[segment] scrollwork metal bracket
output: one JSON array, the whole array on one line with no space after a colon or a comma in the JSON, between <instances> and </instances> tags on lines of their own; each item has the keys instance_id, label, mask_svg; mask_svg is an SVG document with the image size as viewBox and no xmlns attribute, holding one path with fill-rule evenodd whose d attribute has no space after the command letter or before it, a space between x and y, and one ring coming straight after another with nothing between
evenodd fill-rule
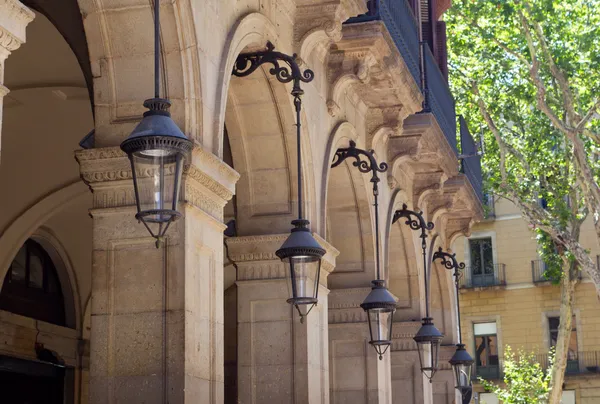
<instances>
[{"instance_id":1,"label":"scrollwork metal bracket","mask_svg":"<svg viewBox=\"0 0 600 404\"><path fill-rule=\"evenodd\" d=\"M405 224L409 225L412 230L421 230L421 235L419 236L422 240L422 246L425 250L426 246L427 231L431 231L434 227L434 224L431 222L426 222L423 216L423 212L408 210L407 205L403 204L402 210L397 210L394 214L392 223L398 222L397 221L402 218L406 218Z\"/></svg>"},{"instance_id":2,"label":"scrollwork metal bracket","mask_svg":"<svg viewBox=\"0 0 600 404\"><path fill-rule=\"evenodd\" d=\"M454 270L454 275L457 283L462 274L461 270L465 269L465 263L463 262L459 263L456 259L456 253L452 254L443 251L442 247L439 247L438 251L435 252L433 256L433 262L440 260L442 265L449 270Z\"/></svg>"},{"instance_id":3,"label":"scrollwork metal bracket","mask_svg":"<svg viewBox=\"0 0 600 404\"><path fill-rule=\"evenodd\" d=\"M370 181L373 183L374 196L378 194L378 184L380 181L378 173L387 171L388 167L387 163L383 162L378 164L374 156L374 150L369 150L369 151L357 148L355 141L350 141L350 144L348 148L339 148L336 152L331 167L332 168L339 166L342 162L348 158L354 158L355 160L352 164L362 173L367 173L372 172L372 177ZM365 156L367 160L363 160L361 156Z\"/></svg>"},{"instance_id":4,"label":"scrollwork metal bracket","mask_svg":"<svg viewBox=\"0 0 600 404\"><path fill-rule=\"evenodd\" d=\"M232 74L238 77L245 77L251 74L263 64L270 63L273 67L268 71L273 75L282 83L288 83L293 81L292 95L298 97L302 95L303 91L300 86L300 82L308 83L314 79L314 72L309 69L301 70L298 65L297 60L297 54L291 56L274 50L274 46L271 42L267 42L266 50L262 51L242 54L239 55L235 63Z\"/></svg>"}]
</instances>

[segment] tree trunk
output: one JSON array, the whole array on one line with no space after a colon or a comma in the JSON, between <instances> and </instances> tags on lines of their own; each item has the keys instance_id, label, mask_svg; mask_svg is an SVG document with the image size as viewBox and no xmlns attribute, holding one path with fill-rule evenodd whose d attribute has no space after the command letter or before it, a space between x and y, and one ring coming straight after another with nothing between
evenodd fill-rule
<instances>
[{"instance_id":1,"label":"tree trunk","mask_svg":"<svg viewBox=\"0 0 600 404\"><path fill-rule=\"evenodd\" d=\"M568 352L571 335L573 310L574 290L578 279L577 274L577 266L569 262L563 256L563 276L561 282L561 294L560 321L553 365L551 371L552 376L550 384L550 392L548 404L560 404L562 396L562 388L564 381L564 376L567 365L568 357Z\"/></svg>"}]
</instances>

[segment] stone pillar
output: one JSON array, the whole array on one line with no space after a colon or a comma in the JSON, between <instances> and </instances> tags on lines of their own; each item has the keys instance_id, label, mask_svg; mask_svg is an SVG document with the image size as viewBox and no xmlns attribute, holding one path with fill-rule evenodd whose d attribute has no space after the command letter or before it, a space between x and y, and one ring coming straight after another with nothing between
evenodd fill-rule
<instances>
[{"instance_id":1,"label":"stone pillar","mask_svg":"<svg viewBox=\"0 0 600 404\"><path fill-rule=\"evenodd\" d=\"M34 13L17 0L0 0L0 152L1 150L1 134L2 124L3 98L9 93L9 89L4 86L4 73L5 61L11 52L19 48L21 44L25 42L26 38L26 27L35 17Z\"/></svg>"},{"instance_id":2,"label":"stone pillar","mask_svg":"<svg viewBox=\"0 0 600 404\"><path fill-rule=\"evenodd\" d=\"M372 288L350 288L331 290L329 297L329 339L331 394L331 404L392 404L390 355L389 350L384 356L380 361L373 347L368 342L370 338L367 316L360 306Z\"/></svg>"},{"instance_id":3,"label":"stone pillar","mask_svg":"<svg viewBox=\"0 0 600 404\"><path fill-rule=\"evenodd\" d=\"M302 324L296 309L285 301L291 296L287 286L287 274L283 264L275 254L289 234L231 238L227 240L230 259L237 264L238 340L238 403L281 403L324 404L329 403L328 330L327 318L328 302L327 276L333 269L338 251L318 236L313 235L327 251L321 266L319 301Z\"/></svg>"},{"instance_id":4,"label":"stone pillar","mask_svg":"<svg viewBox=\"0 0 600 404\"><path fill-rule=\"evenodd\" d=\"M90 211L93 221L93 270L92 274L90 404L120 403L199 403L214 404L223 402L223 231L225 227L222 222L223 208L227 200L231 198L238 176L236 172L216 157L198 148L194 150L191 164L184 175L180 210L184 216L170 227L164 244L158 250L144 226L135 220L134 196L128 159L117 147L76 151L83 179L93 191L93 207Z\"/></svg>"}]
</instances>

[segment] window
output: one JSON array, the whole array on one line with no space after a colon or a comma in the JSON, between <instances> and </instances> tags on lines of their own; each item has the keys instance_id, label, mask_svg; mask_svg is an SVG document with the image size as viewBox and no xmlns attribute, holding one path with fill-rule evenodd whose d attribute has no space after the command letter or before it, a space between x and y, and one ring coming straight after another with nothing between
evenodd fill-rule
<instances>
[{"instance_id":1,"label":"window","mask_svg":"<svg viewBox=\"0 0 600 404\"><path fill-rule=\"evenodd\" d=\"M0 295L0 309L55 324L65 326L65 312L63 296L56 270L53 262L48 254L39 244L32 240L28 240L17 253L4 280Z\"/></svg>"},{"instance_id":2,"label":"window","mask_svg":"<svg viewBox=\"0 0 600 404\"><path fill-rule=\"evenodd\" d=\"M567 357L567 364L566 373L572 373L577 372L579 367L578 360L577 334L576 323L576 318L577 317L573 316L572 321L572 326ZM557 342L558 336L558 331L560 323L560 317L549 317L548 320L550 343L550 347L555 347Z\"/></svg>"},{"instance_id":3,"label":"window","mask_svg":"<svg viewBox=\"0 0 600 404\"><path fill-rule=\"evenodd\" d=\"M469 239L470 249L470 254L472 273L475 275L494 274L493 251L492 240L490 236L486 238L474 239Z\"/></svg>"},{"instance_id":4,"label":"window","mask_svg":"<svg viewBox=\"0 0 600 404\"><path fill-rule=\"evenodd\" d=\"M493 251L492 238L490 237L483 238L471 239L469 241L469 248L471 265L469 273L467 275L470 279L471 286L475 287L482 286L489 286L497 284L493 256Z\"/></svg>"},{"instance_id":5,"label":"window","mask_svg":"<svg viewBox=\"0 0 600 404\"><path fill-rule=\"evenodd\" d=\"M497 330L495 321L488 323L482 323L474 324L475 346L475 361L477 373L477 376L487 379L499 379L499 373L498 345L497 336Z\"/></svg>"}]
</instances>

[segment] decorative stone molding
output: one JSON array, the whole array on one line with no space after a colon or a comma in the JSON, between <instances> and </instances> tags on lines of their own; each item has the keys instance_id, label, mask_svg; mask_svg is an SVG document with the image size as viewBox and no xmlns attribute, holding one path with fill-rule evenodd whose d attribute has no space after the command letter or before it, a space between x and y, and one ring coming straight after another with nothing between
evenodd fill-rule
<instances>
[{"instance_id":1,"label":"decorative stone molding","mask_svg":"<svg viewBox=\"0 0 600 404\"><path fill-rule=\"evenodd\" d=\"M342 39L331 46L328 70L328 80L331 84L327 98L328 106L340 105L340 100L347 92L351 93L369 108L392 108L396 111L401 110L405 116L417 112L421 107L422 96L419 87L413 78L384 24L380 21L372 21L364 23L343 25L342 31L343 35ZM372 121L370 131L379 126L386 125L384 120ZM335 108L329 108L330 113L335 112Z\"/></svg>"},{"instance_id":2,"label":"decorative stone molding","mask_svg":"<svg viewBox=\"0 0 600 404\"><path fill-rule=\"evenodd\" d=\"M26 41L26 26L34 19L35 15L32 11L17 0L0 0L0 47L10 52L16 50L20 45Z\"/></svg>"},{"instance_id":3,"label":"decorative stone molding","mask_svg":"<svg viewBox=\"0 0 600 404\"><path fill-rule=\"evenodd\" d=\"M320 59L324 60L331 44L342 40L342 23L351 17L365 13L367 11L366 2L359 0L340 0L328 1L326 0L316 1L296 0L294 32L294 49L301 59L307 58L313 50L317 50L320 54Z\"/></svg>"},{"instance_id":4,"label":"decorative stone molding","mask_svg":"<svg viewBox=\"0 0 600 404\"><path fill-rule=\"evenodd\" d=\"M96 148L76 151L75 156L80 165L80 174L82 179L93 191L93 208L111 208L135 205L135 197L133 188L131 167L127 156L117 146L106 148ZM223 208L228 200L232 197L235 184L240 175L219 159L196 146L192 154L191 164L184 167L183 183L181 195L182 200L202 210L219 221L223 220ZM136 172L138 178L148 178L152 173L146 170Z\"/></svg>"},{"instance_id":5,"label":"decorative stone molding","mask_svg":"<svg viewBox=\"0 0 600 404\"><path fill-rule=\"evenodd\" d=\"M233 237L227 239L227 243L229 259L238 266L238 280L250 280L283 279L287 277L285 266L275 254L290 234L276 234L274 235L264 235ZM313 232L313 236L326 251L321 267L320 282L323 286L327 285L327 277L333 270L335 266L335 258L340 252L332 246L318 235Z\"/></svg>"},{"instance_id":6,"label":"decorative stone molding","mask_svg":"<svg viewBox=\"0 0 600 404\"><path fill-rule=\"evenodd\" d=\"M35 15L32 11L17 0L0 0L0 142L1 140L3 98L9 93L9 89L4 86L4 67L5 61L11 52L19 48L26 40L26 26L34 19Z\"/></svg>"}]
</instances>

